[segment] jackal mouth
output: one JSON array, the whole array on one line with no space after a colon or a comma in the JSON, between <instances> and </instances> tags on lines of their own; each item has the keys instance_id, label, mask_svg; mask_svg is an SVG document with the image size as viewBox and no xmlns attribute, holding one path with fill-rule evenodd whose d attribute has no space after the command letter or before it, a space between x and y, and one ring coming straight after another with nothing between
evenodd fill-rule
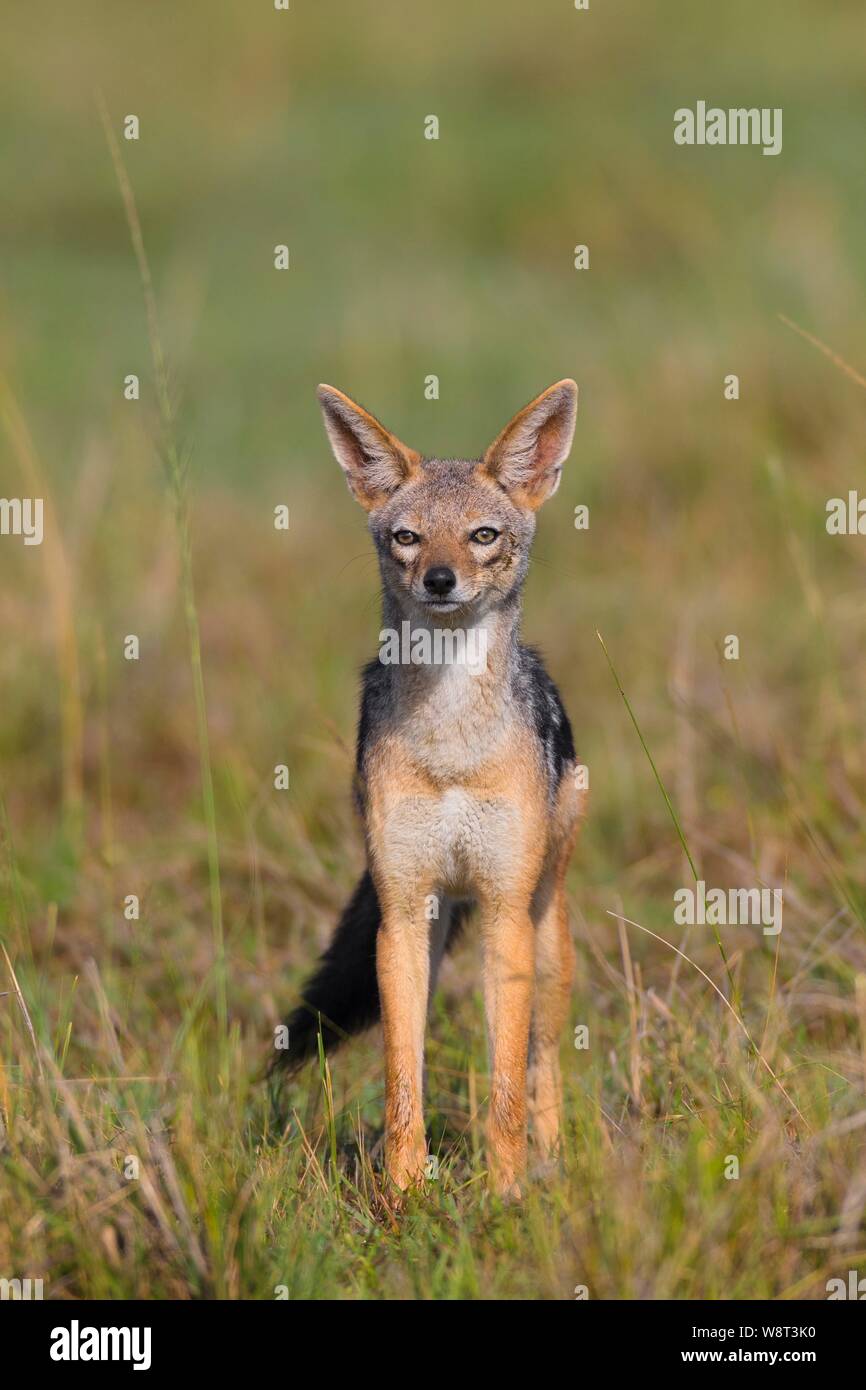
<instances>
[{"instance_id":1,"label":"jackal mouth","mask_svg":"<svg viewBox=\"0 0 866 1390\"><path fill-rule=\"evenodd\" d=\"M424 607L434 612L444 614L454 612L467 606L472 600L470 599L458 599L444 598L442 599L426 599L422 601Z\"/></svg>"}]
</instances>

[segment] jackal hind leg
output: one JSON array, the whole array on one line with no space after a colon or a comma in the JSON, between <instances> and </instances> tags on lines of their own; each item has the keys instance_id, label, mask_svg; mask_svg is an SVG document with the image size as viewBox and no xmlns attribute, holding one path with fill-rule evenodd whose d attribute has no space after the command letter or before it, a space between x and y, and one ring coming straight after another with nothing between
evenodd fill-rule
<instances>
[{"instance_id":1,"label":"jackal hind leg","mask_svg":"<svg viewBox=\"0 0 866 1390\"><path fill-rule=\"evenodd\" d=\"M530 1033L528 1077L529 1108L534 1140L543 1160L555 1157L559 1151L562 1110L562 1085L559 1055L563 1031L567 1020L573 978L575 953L569 930L564 883L567 861L542 884L534 905L535 933L535 992Z\"/></svg>"}]
</instances>

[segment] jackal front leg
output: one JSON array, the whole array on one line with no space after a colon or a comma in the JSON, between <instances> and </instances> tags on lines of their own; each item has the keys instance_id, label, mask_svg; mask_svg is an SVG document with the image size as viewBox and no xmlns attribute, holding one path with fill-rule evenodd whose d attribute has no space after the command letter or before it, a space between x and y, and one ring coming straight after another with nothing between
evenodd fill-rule
<instances>
[{"instance_id":1,"label":"jackal front leg","mask_svg":"<svg viewBox=\"0 0 866 1390\"><path fill-rule=\"evenodd\" d=\"M422 1179L427 1156L423 1112L423 1056L429 972L429 927L422 909L410 912L387 902L382 903L382 918L377 941L377 971L384 1041L385 1081L385 1156L388 1175L402 1190Z\"/></svg>"}]
</instances>

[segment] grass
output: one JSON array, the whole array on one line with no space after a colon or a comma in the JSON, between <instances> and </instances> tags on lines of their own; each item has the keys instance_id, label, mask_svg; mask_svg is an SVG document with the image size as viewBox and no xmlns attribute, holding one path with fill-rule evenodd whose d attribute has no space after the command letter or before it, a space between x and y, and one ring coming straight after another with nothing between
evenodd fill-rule
<instances>
[{"instance_id":1,"label":"grass","mask_svg":"<svg viewBox=\"0 0 866 1390\"><path fill-rule=\"evenodd\" d=\"M195 703L196 727L204 815L206 827L217 1007L220 1036L224 1045L227 1025L226 970L216 809L202 661L200 627L195 595L189 515L189 458L180 446L151 273L133 191L104 99L99 95L99 112L124 206L142 287L161 430L161 446L176 524L181 566L181 587Z\"/></svg>"},{"instance_id":2,"label":"grass","mask_svg":"<svg viewBox=\"0 0 866 1390\"><path fill-rule=\"evenodd\" d=\"M45 545L0 539L0 939L0 1277L44 1277L47 1297L546 1298L812 1298L866 1260L862 1143L866 1073L866 896L862 538L826 535L825 501L860 485L865 258L855 8L733 4L712 39L699 13L657 19L635 3L574 14L551 2L532 13L498 4L471 18L447 3L406 28L396 4L248 16L227 3L210 7L207 35L172 11L123 15L93 2L86 52L63 21L47 30L24 5L13 16L19 69L0 89L0 163L16 193L14 225L5 230L0 405L3 493L46 497ZM567 373L582 387L576 445L558 495L541 514L524 624L560 684L590 776L590 811L568 882L579 969L563 1058L567 1125L561 1172L532 1182L522 1205L503 1207L485 1191L483 1130L488 1085L476 942L471 932L445 968L430 1027L428 1119L439 1175L398 1214L381 1177L381 1062L375 1033L299 1080L275 1106L261 1078L272 1035L358 876L362 850L349 799L357 673L378 632L376 573L363 525L325 448L312 391L321 378L345 387L418 448L476 453L532 393ZM675 150L669 131L675 106L726 95L785 109L784 154ZM748 927L712 930L673 926L673 892L698 876L714 886L785 886L784 930L776 940ZM116 135L121 113L142 116L142 141L122 148L152 274L151 353L140 276L91 93L101 86ZM426 112L441 115L439 145L420 140ZM271 270L273 245L291 244L289 275ZM575 242L591 245L591 272L570 269ZM142 401L122 400L126 372L141 375ZM291 530L274 530L273 508L291 506ZM427 373L440 375L441 401L424 400ZM740 376L740 400L723 400L727 372ZM140 661L123 658L127 634L139 635ZM573 529L576 505L590 506L590 529ZM739 661L721 655L726 635L740 637ZM273 787L278 763L290 766L290 790Z\"/></svg>"}]
</instances>

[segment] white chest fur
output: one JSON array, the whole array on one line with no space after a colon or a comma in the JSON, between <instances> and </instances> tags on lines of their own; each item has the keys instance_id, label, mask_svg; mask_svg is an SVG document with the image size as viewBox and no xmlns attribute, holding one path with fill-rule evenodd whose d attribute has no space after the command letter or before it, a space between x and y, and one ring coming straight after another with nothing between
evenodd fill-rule
<instances>
[{"instance_id":1,"label":"white chest fur","mask_svg":"<svg viewBox=\"0 0 866 1390\"><path fill-rule=\"evenodd\" d=\"M461 663L401 671L398 697L400 737L410 757L418 767L441 783L474 778L483 766L500 758L514 726L514 716L499 673L489 666L481 670Z\"/></svg>"},{"instance_id":2,"label":"white chest fur","mask_svg":"<svg viewBox=\"0 0 866 1390\"><path fill-rule=\"evenodd\" d=\"M457 893L470 893L491 882L505 884L521 842L521 821L519 807L506 797L469 791L453 786L437 796L427 795L406 796L394 804L386 820L384 838L388 860L417 882L421 880Z\"/></svg>"}]
</instances>

